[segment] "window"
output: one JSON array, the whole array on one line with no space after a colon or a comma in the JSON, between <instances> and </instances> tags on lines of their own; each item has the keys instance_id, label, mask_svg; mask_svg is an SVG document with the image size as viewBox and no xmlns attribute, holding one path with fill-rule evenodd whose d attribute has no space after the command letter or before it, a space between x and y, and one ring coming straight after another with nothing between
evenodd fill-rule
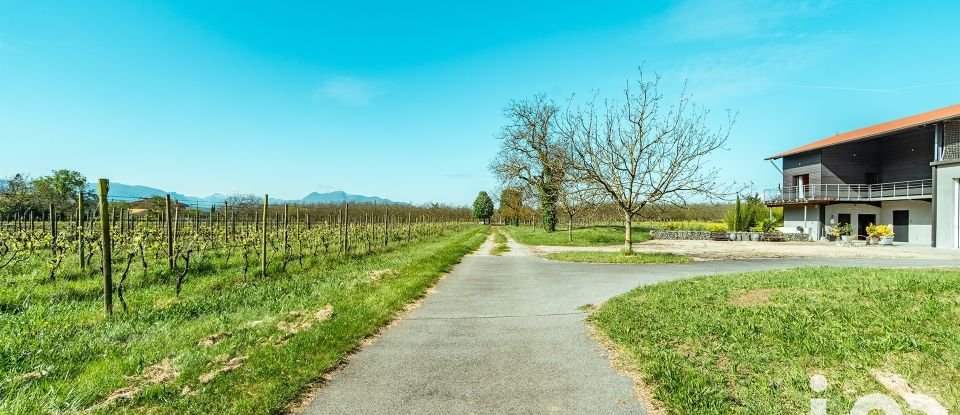
<instances>
[{"instance_id":1,"label":"window","mask_svg":"<svg viewBox=\"0 0 960 415\"><path fill-rule=\"evenodd\" d=\"M865 174L865 179L864 183L869 185L871 184L875 184L879 183L879 176L877 173L869 172Z\"/></svg>"}]
</instances>

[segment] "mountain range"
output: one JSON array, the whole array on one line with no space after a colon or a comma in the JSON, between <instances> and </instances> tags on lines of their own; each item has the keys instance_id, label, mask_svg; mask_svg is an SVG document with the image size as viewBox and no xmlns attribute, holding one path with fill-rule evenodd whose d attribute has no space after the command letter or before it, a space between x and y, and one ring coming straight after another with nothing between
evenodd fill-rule
<instances>
[{"instance_id":1,"label":"mountain range","mask_svg":"<svg viewBox=\"0 0 960 415\"><path fill-rule=\"evenodd\" d=\"M156 196L163 196L169 193L171 198L187 204L200 203L221 203L229 196L222 193L217 193L204 197L190 196L175 192L168 192L161 189L140 185L130 185L111 181L109 193L110 199L138 199ZM313 192L298 200L288 200L271 198L271 202L280 203L303 203L316 204L349 202L354 203L369 203L388 204L397 203L387 199L375 196L370 196L351 194L341 191L334 191L325 193ZM94 183L87 183L88 189L95 193L98 186Z\"/></svg>"}]
</instances>

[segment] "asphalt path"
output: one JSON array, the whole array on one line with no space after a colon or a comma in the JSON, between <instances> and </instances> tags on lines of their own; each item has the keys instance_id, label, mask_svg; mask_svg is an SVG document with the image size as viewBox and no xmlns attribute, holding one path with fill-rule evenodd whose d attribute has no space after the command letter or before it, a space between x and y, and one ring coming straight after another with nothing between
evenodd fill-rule
<instances>
[{"instance_id":1,"label":"asphalt path","mask_svg":"<svg viewBox=\"0 0 960 415\"><path fill-rule=\"evenodd\" d=\"M793 259L699 262L669 265L612 265L559 263L528 255L524 247L511 243L513 250L507 256L492 256L481 253L467 256L415 310L383 333L378 341L353 355L344 369L323 386L303 414L644 414L643 405L634 397L632 380L613 369L607 351L590 336L581 306L598 303L641 285L704 275L820 265L890 267L939 266L956 265L956 261L859 259Z\"/></svg>"}]
</instances>

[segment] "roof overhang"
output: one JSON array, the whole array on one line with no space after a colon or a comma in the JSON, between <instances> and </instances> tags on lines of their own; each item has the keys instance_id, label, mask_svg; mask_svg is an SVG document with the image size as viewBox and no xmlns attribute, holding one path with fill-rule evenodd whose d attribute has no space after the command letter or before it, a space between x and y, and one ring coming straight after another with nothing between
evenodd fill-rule
<instances>
[{"instance_id":1,"label":"roof overhang","mask_svg":"<svg viewBox=\"0 0 960 415\"><path fill-rule=\"evenodd\" d=\"M960 117L960 103L950 106L870 126L836 135L766 158L766 160L773 160L792 155L820 149L836 145L868 139L938 122L953 118Z\"/></svg>"}]
</instances>

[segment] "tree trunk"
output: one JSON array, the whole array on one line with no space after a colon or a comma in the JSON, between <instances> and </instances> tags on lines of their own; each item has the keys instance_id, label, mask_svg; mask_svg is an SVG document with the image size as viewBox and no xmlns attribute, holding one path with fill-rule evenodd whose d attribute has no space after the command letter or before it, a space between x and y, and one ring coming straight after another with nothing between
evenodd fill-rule
<instances>
[{"instance_id":1,"label":"tree trunk","mask_svg":"<svg viewBox=\"0 0 960 415\"><path fill-rule=\"evenodd\" d=\"M568 241L571 242L573 241L572 231L573 229L572 225L573 215L568 215Z\"/></svg>"},{"instance_id":2,"label":"tree trunk","mask_svg":"<svg viewBox=\"0 0 960 415\"><path fill-rule=\"evenodd\" d=\"M632 219L633 215L630 213L625 213L625 246L624 246L626 253L631 253L633 244L632 237Z\"/></svg>"}]
</instances>

